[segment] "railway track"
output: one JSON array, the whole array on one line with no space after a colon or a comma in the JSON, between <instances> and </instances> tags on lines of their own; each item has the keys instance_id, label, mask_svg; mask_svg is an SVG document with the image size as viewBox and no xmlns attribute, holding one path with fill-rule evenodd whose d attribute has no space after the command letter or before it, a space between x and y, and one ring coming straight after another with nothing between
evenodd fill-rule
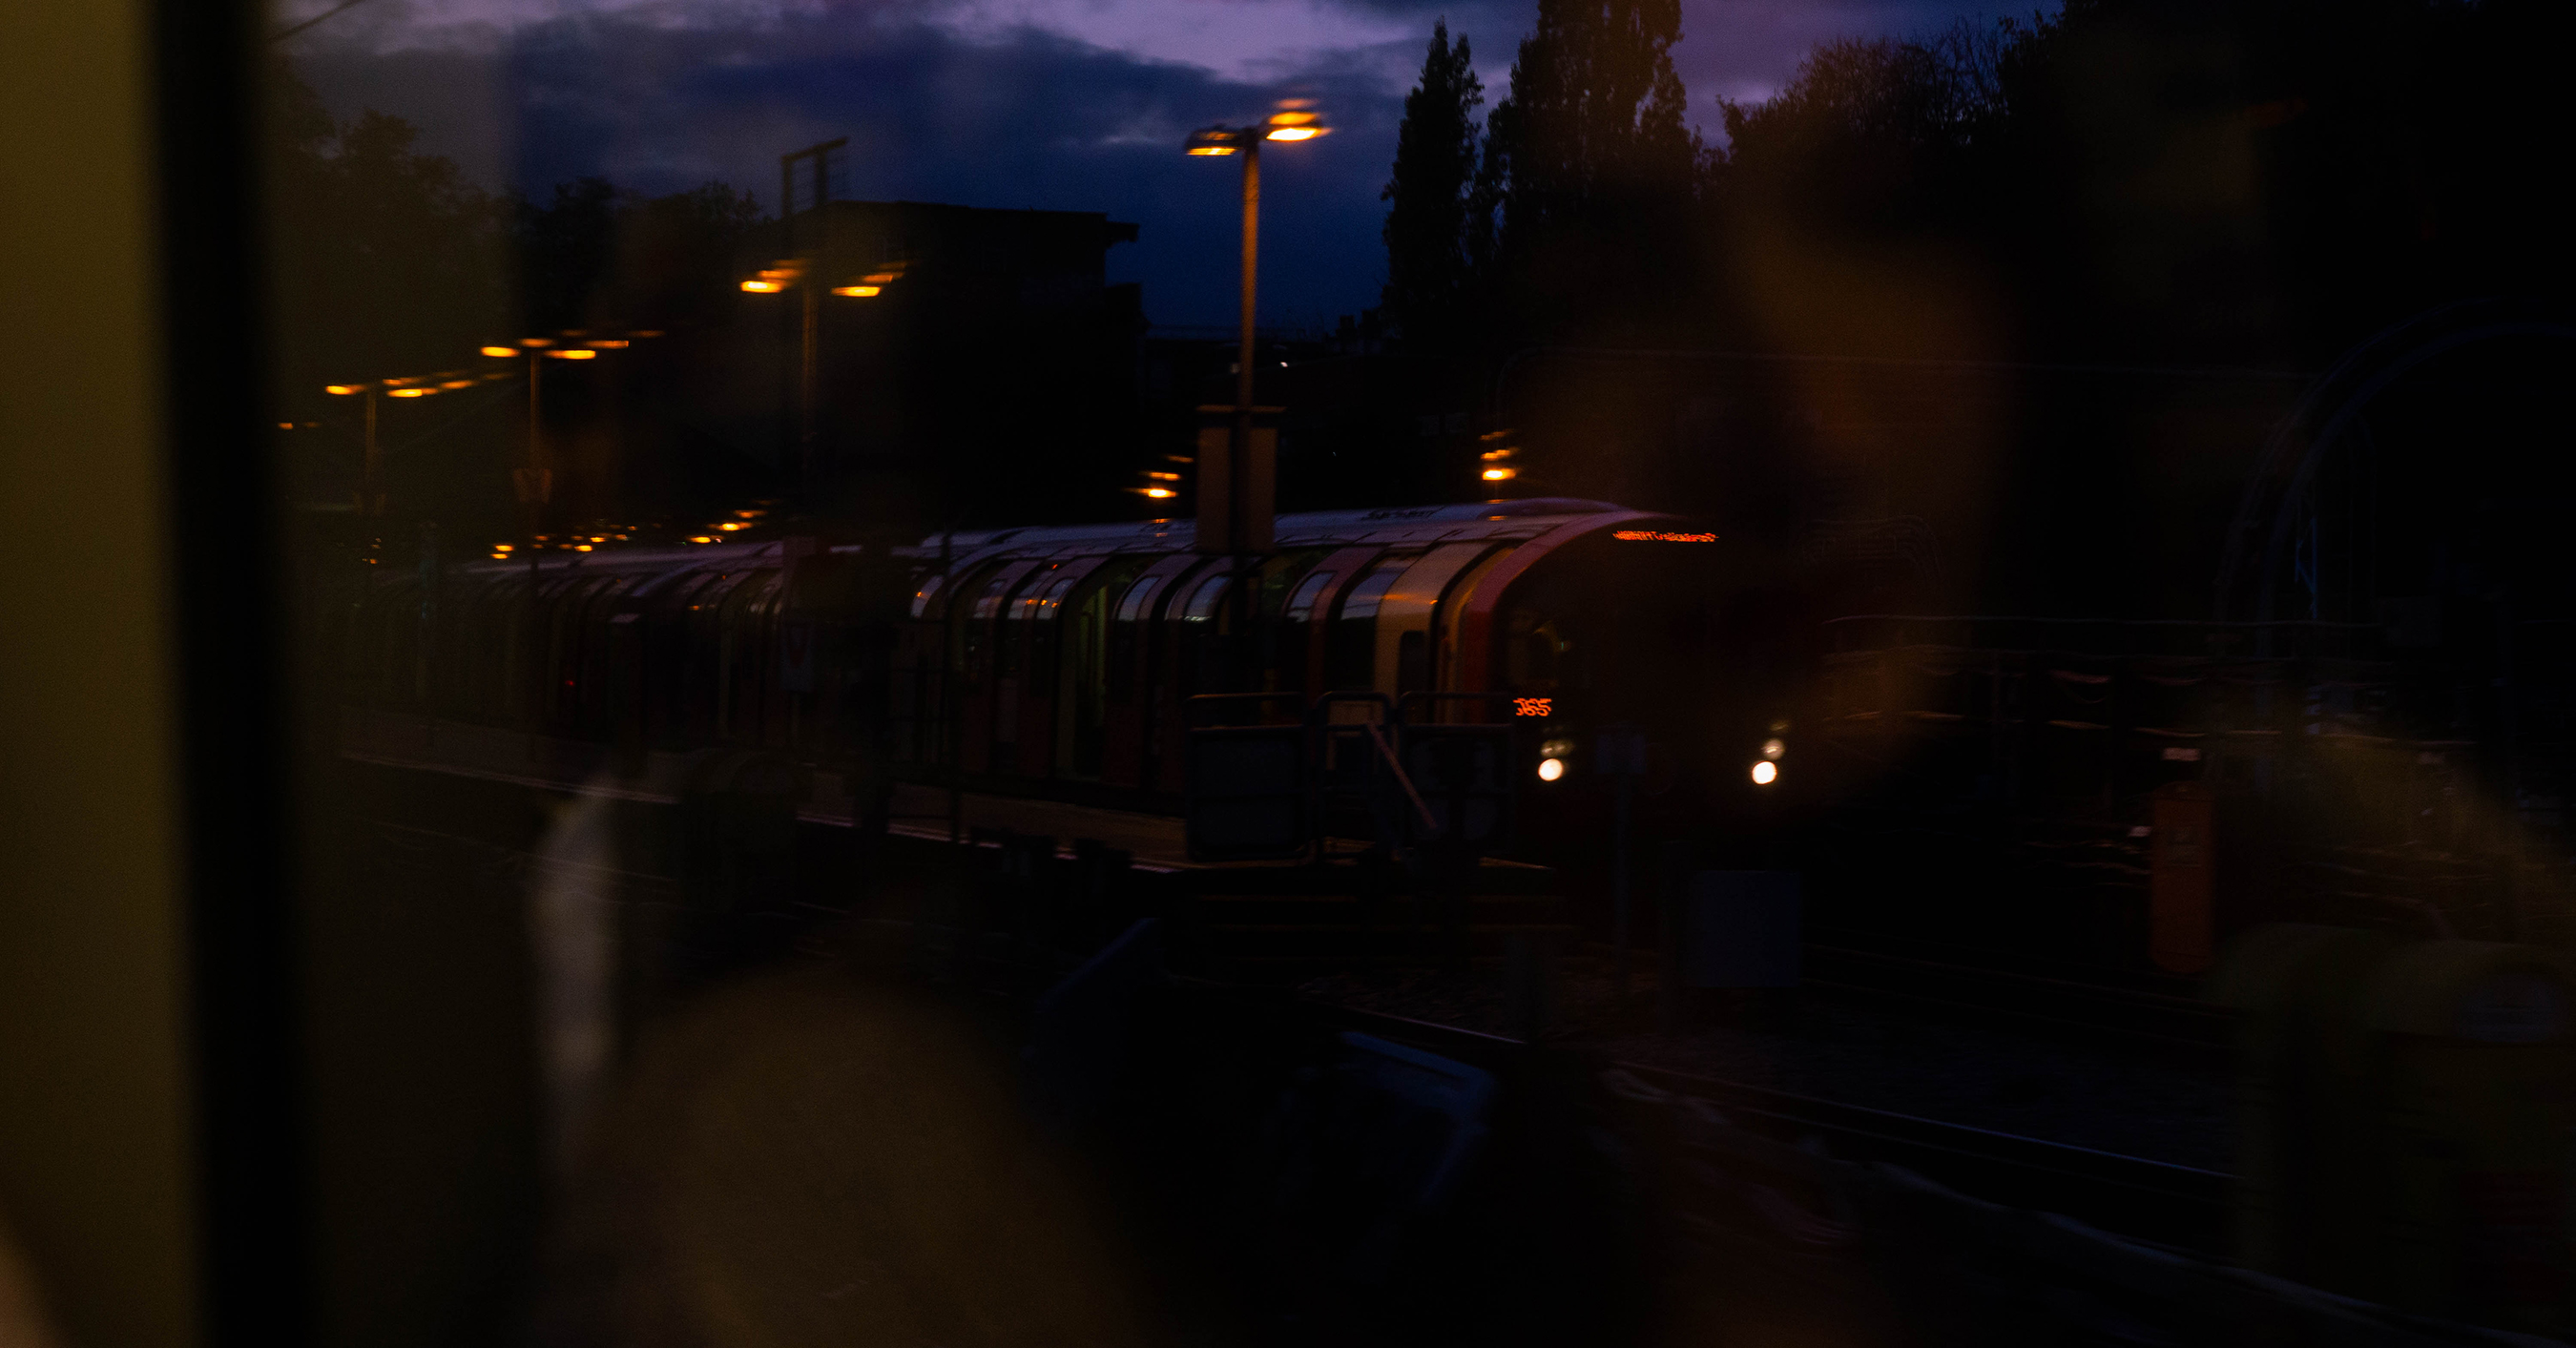
<instances>
[{"instance_id":1,"label":"railway track","mask_svg":"<svg viewBox=\"0 0 2576 1348\"><path fill-rule=\"evenodd\" d=\"M1601 1063L1673 1095L1704 1101L1737 1126L1838 1160L1888 1163L1994 1204L2056 1212L2133 1240L2204 1255L2224 1248L2228 1174L1824 1099L1645 1064L1609 1060ZM1533 1050L1520 1040L1388 1014L1307 1000L1299 1010L1319 1021L1434 1052L1505 1075Z\"/></svg>"},{"instance_id":2,"label":"railway track","mask_svg":"<svg viewBox=\"0 0 2576 1348\"><path fill-rule=\"evenodd\" d=\"M2219 1055L2228 1049L2237 1021L2231 1012L2175 990L2154 990L2073 976L2077 971L2035 972L1851 945L1810 943L1806 949L1805 986L1836 995L1919 1006L1953 1018L1975 1019L2019 1029L2122 1044L2190 1056Z\"/></svg>"}]
</instances>

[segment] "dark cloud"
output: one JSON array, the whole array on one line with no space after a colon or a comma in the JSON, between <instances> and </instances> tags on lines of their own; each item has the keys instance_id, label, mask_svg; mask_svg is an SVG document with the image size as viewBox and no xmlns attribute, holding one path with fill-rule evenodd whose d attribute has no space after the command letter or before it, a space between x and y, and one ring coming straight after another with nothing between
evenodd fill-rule
<instances>
[{"instance_id":1,"label":"dark cloud","mask_svg":"<svg viewBox=\"0 0 2576 1348\"><path fill-rule=\"evenodd\" d=\"M1112 251L1117 278L1144 281L1148 314L1159 324L1223 324L1233 320L1237 174L1230 163L1182 156L1180 140L1192 126L1256 116L1287 89L1322 97L1335 112L1335 136L1265 156L1265 321L1315 322L1374 303L1380 278L1378 192L1391 158L1398 99L1367 63L1341 60L1258 84L1227 81L1193 67L1146 61L1028 30L995 42L971 42L925 25L813 20L719 28L671 28L610 17L532 25L491 50L321 48L299 65L336 112L375 107L421 124L426 148L455 157L480 181L532 191L587 173L654 194L721 179L774 203L779 153L841 134L851 137L845 196L939 201L990 207L1100 211L1141 224L1140 241Z\"/></svg>"},{"instance_id":2,"label":"dark cloud","mask_svg":"<svg viewBox=\"0 0 2576 1348\"><path fill-rule=\"evenodd\" d=\"M780 152L843 134L852 140L845 195L1101 212L1142 225L1139 242L1112 252L1116 277L1145 283L1147 314L1162 324L1224 324L1234 320L1234 171L1227 162L1184 158L1177 143L1191 126L1252 117L1289 91L1324 98L1338 134L1268 156L1264 222L1264 320L1313 324L1374 303L1384 267L1377 234L1400 100L1423 39L1380 40L1286 62L1247 61L1253 75L1236 79L1031 28L970 39L947 24L948 6L861 2L790 17L708 7L599 13L510 26L494 23L405 31L404 9L389 8L362 26L299 39L299 65L337 113L380 108L421 125L426 148L455 157L477 181L542 194L554 183L590 173L651 194L722 180L773 202ZM1984 7L1953 0L1685 0L1685 39L1675 53L1702 125L1714 126L1713 98L1757 96L1781 84L1814 42L1841 35L1919 33ZM1472 37L1497 98L1535 0L1341 0L1383 34L1387 16L1410 16L1425 37L1435 15Z\"/></svg>"}]
</instances>

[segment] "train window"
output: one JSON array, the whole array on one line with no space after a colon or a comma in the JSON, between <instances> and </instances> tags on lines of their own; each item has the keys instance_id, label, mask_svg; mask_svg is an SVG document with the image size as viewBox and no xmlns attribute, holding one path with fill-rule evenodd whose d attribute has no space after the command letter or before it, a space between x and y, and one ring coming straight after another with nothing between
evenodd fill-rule
<instances>
[{"instance_id":1,"label":"train window","mask_svg":"<svg viewBox=\"0 0 2576 1348\"><path fill-rule=\"evenodd\" d=\"M1140 621L1148 611L1155 595L1167 577L1157 574L1144 576L1133 584L1120 601L1116 613L1116 620L1121 623L1134 623Z\"/></svg>"},{"instance_id":2,"label":"train window","mask_svg":"<svg viewBox=\"0 0 2576 1348\"><path fill-rule=\"evenodd\" d=\"M1197 623L1207 622L1217 615L1221 602L1231 583L1231 575L1221 573L1206 577L1195 588L1177 615L1183 621Z\"/></svg>"},{"instance_id":3,"label":"train window","mask_svg":"<svg viewBox=\"0 0 2576 1348\"><path fill-rule=\"evenodd\" d=\"M1338 616L1347 621L1362 621L1373 619L1385 595L1392 590L1416 559L1410 555L1382 562L1355 586L1342 602Z\"/></svg>"},{"instance_id":4,"label":"train window","mask_svg":"<svg viewBox=\"0 0 2576 1348\"><path fill-rule=\"evenodd\" d=\"M911 615L916 618L922 617L926 609L938 594L947 578L945 573L934 572L925 579L915 593L911 606Z\"/></svg>"},{"instance_id":5,"label":"train window","mask_svg":"<svg viewBox=\"0 0 2576 1348\"><path fill-rule=\"evenodd\" d=\"M1302 623L1311 620L1316 603L1330 587L1335 579L1335 573L1328 570L1318 570L1308 574L1296 587L1286 607L1285 617L1292 622Z\"/></svg>"}]
</instances>

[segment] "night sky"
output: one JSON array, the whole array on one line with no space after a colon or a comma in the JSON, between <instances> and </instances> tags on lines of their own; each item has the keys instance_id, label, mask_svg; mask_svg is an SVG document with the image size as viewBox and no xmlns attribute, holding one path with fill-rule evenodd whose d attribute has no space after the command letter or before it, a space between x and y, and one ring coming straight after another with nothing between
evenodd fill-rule
<instances>
[{"instance_id":1,"label":"night sky","mask_svg":"<svg viewBox=\"0 0 2576 1348\"><path fill-rule=\"evenodd\" d=\"M480 184L544 194L552 183L589 173L656 195L722 179L775 207L779 153L846 134L851 150L836 196L1101 212L1142 225L1139 242L1111 250L1111 280L1143 282L1147 317L1160 326L1223 325L1235 321L1233 163L1185 157L1178 147L1191 127L1257 118L1282 96L1320 98L1337 134L1266 154L1262 322L1316 327L1375 303L1385 267L1378 232L1400 108L1436 16L1472 40L1490 103L1500 97L1535 0L955 0L831 0L801 4L587 0L370 0L289 40L284 48L338 116L374 107L420 124L425 149L455 157ZM1974 0L1684 0L1683 40L1674 51L1696 124L1714 137L1720 98L1757 99L1783 85L1811 45L1836 36L1915 36L1999 9ZM327 0L299 0L280 9L279 26L329 8Z\"/></svg>"}]
</instances>

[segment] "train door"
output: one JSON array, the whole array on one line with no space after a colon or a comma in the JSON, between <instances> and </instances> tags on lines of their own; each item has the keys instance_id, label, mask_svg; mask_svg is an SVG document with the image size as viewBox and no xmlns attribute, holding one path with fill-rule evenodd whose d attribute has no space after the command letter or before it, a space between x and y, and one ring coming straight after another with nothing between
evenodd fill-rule
<instances>
[{"instance_id":1,"label":"train door","mask_svg":"<svg viewBox=\"0 0 2576 1348\"><path fill-rule=\"evenodd\" d=\"M1017 587L996 615L994 641L993 726L991 758L985 769L997 773L1019 773L1026 695L1038 654L1035 648L1040 615L1052 590L1063 578L1070 563L1048 562L1034 569Z\"/></svg>"},{"instance_id":2,"label":"train door","mask_svg":"<svg viewBox=\"0 0 2576 1348\"><path fill-rule=\"evenodd\" d=\"M1264 561L1258 571L1248 631L1227 634L1237 664L1233 686L1241 691L1304 692L1305 686L1303 627L1282 621L1290 600L1304 592L1313 569L1331 554L1330 549L1310 548L1280 553ZM1262 707L1264 722L1276 723L1302 716L1302 708L1284 702Z\"/></svg>"},{"instance_id":3,"label":"train door","mask_svg":"<svg viewBox=\"0 0 2576 1348\"><path fill-rule=\"evenodd\" d=\"M954 726L960 704L957 684L963 661L962 621L971 595L1000 564L1000 560L960 565L955 571L930 573L922 578L911 605L912 622L905 628L892 694L899 757L923 764L951 762L955 751Z\"/></svg>"},{"instance_id":4,"label":"train door","mask_svg":"<svg viewBox=\"0 0 2576 1348\"><path fill-rule=\"evenodd\" d=\"M1103 555L1070 560L1051 574L1043 592L1028 609L1025 624L1026 651L1020 685L1021 700L1016 771L1032 778L1046 778L1060 761L1058 723L1068 719L1063 705L1060 669L1067 661L1067 599L1110 559Z\"/></svg>"},{"instance_id":5,"label":"train door","mask_svg":"<svg viewBox=\"0 0 2576 1348\"><path fill-rule=\"evenodd\" d=\"M1122 594L1151 561L1143 556L1107 558L1067 595L1058 618L1054 773L1071 780L1095 780L1101 777L1107 722L1111 617Z\"/></svg>"},{"instance_id":6,"label":"train door","mask_svg":"<svg viewBox=\"0 0 2576 1348\"><path fill-rule=\"evenodd\" d=\"M1434 620L1435 639L1431 686L1444 692L1488 692L1493 690L1475 685L1484 682L1483 661L1474 662L1477 671L1470 675L1468 659L1464 659L1466 618L1479 591L1494 574L1499 564L1517 550L1518 542L1508 542L1489 551L1460 575L1443 599ZM1458 704L1451 709L1466 719L1483 720L1482 710ZM1442 719L1450 719L1445 710Z\"/></svg>"},{"instance_id":7,"label":"train door","mask_svg":"<svg viewBox=\"0 0 2576 1348\"><path fill-rule=\"evenodd\" d=\"M722 683L719 705L719 733L725 737L760 742L763 736L764 687L768 677L771 637L763 620L778 574L776 567L751 570L725 595L718 612Z\"/></svg>"},{"instance_id":8,"label":"train door","mask_svg":"<svg viewBox=\"0 0 2576 1348\"><path fill-rule=\"evenodd\" d=\"M1374 545L1334 550L1301 576L1284 603L1280 624L1280 667L1283 687L1293 687L1311 697L1327 689L1325 656L1334 604L1364 575L1378 550Z\"/></svg>"},{"instance_id":9,"label":"train door","mask_svg":"<svg viewBox=\"0 0 2576 1348\"><path fill-rule=\"evenodd\" d=\"M1376 689L1377 659L1376 620L1383 599L1422 556L1417 550L1387 553L1350 587L1333 613L1326 643L1323 691L1368 691Z\"/></svg>"},{"instance_id":10,"label":"train door","mask_svg":"<svg viewBox=\"0 0 2576 1348\"><path fill-rule=\"evenodd\" d=\"M1235 557L1212 557L1180 578L1165 601L1163 621L1150 624L1155 647L1148 657L1152 683L1147 692L1149 765L1146 781L1155 788L1171 792L1184 791L1183 760L1186 732L1182 708L1183 698L1197 691L1214 691L1199 687L1218 608L1231 582Z\"/></svg>"},{"instance_id":11,"label":"train door","mask_svg":"<svg viewBox=\"0 0 2576 1348\"><path fill-rule=\"evenodd\" d=\"M1201 560L1196 554L1169 554L1151 562L1116 600L1109 624L1100 779L1109 784L1136 788L1146 786L1149 757L1151 662L1154 653L1153 626L1165 592Z\"/></svg>"},{"instance_id":12,"label":"train door","mask_svg":"<svg viewBox=\"0 0 2576 1348\"><path fill-rule=\"evenodd\" d=\"M684 737L688 603L712 573L684 567L639 590L636 596L638 639L644 665L638 728L647 751L654 747L677 748Z\"/></svg>"},{"instance_id":13,"label":"train door","mask_svg":"<svg viewBox=\"0 0 2576 1348\"><path fill-rule=\"evenodd\" d=\"M960 732L960 765L969 771L986 772L992 763L995 710L995 640L1001 611L1012 593L1042 559L1024 558L1005 562L982 583L961 611L955 604L949 608L954 681L959 690Z\"/></svg>"},{"instance_id":14,"label":"train door","mask_svg":"<svg viewBox=\"0 0 2576 1348\"><path fill-rule=\"evenodd\" d=\"M1383 593L1375 617L1373 687L1394 696L1432 689L1430 637L1434 611L1453 581L1496 547L1490 540L1447 543L1430 550Z\"/></svg>"}]
</instances>

